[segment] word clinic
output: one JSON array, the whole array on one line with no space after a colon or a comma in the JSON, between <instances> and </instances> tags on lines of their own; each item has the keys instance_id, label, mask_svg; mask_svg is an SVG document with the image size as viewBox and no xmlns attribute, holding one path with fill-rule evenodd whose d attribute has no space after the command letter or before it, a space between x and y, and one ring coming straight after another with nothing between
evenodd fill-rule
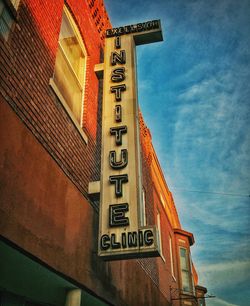
<instances>
[{"instance_id":1,"label":"word clinic","mask_svg":"<svg viewBox=\"0 0 250 306\"><path fill-rule=\"evenodd\" d=\"M100 245L102 250L108 250L109 248L114 249L128 248L137 247L150 246L154 243L153 237L154 235L152 230L148 229L144 230L138 230L138 232L135 231L131 232L122 232L120 237L117 240L117 236L114 232L110 235L106 234L102 235Z\"/></svg>"}]
</instances>

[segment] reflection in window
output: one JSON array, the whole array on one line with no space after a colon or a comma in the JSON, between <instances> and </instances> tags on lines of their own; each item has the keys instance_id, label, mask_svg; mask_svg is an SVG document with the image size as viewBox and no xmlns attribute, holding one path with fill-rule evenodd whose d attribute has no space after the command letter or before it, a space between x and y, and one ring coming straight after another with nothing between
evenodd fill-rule
<instances>
[{"instance_id":1,"label":"reflection in window","mask_svg":"<svg viewBox=\"0 0 250 306\"><path fill-rule=\"evenodd\" d=\"M81 123L82 107L83 100L84 74L86 63L85 49L82 41L81 36L68 10L65 8L63 12L62 21L59 39L59 45L57 53L55 66L54 79L56 85L74 116L79 123Z\"/></svg>"}]
</instances>

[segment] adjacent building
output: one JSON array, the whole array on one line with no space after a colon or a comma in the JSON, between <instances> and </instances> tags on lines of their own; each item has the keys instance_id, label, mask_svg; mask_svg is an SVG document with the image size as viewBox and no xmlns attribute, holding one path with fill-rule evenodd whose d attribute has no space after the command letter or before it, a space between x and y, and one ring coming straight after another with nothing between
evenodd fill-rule
<instances>
[{"instance_id":1,"label":"adjacent building","mask_svg":"<svg viewBox=\"0 0 250 306\"><path fill-rule=\"evenodd\" d=\"M155 257L111 260L105 261L98 254L98 236L100 203L99 184L102 175L101 170L102 132L102 115L103 79L97 66L103 62L106 30L112 28L103 0L42 0L0 0L0 143L1 147L0 166L0 305L37 306L48 305L59 306L64 305L71 306L114 305L118 306L205 305L206 288L198 285L198 277L191 258L190 248L194 243L193 234L182 229L172 195L169 190L152 144L150 132L143 120L143 115L139 113L142 206L140 212L144 226L157 226L159 254Z\"/></svg>"}]
</instances>

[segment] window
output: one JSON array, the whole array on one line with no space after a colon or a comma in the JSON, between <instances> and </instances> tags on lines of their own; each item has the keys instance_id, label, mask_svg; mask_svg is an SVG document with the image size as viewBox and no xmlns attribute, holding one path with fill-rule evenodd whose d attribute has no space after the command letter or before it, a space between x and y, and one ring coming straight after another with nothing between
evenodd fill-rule
<instances>
[{"instance_id":1,"label":"window","mask_svg":"<svg viewBox=\"0 0 250 306\"><path fill-rule=\"evenodd\" d=\"M157 226L159 234L159 245L161 258L165 261L165 260L162 249L162 242L161 229L161 225L160 214L158 210L157 213Z\"/></svg>"},{"instance_id":2,"label":"window","mask_svg":"<svg viewBox=\"0 0 250 306\"><path fill-rule=\"evenodd\" d=\"M59 44L56 58L54 76L54 82L63 99L62 103L70 115L81 125L81 121L83 109L83 97L86 63L86 51L79 31L68 9L64 7L59 38Z\"/></svg>"},{"instance_id":3,"label":"window","mask_svg":"<svg viewBox=\"0 0 250 306\"><path fill-rule=\"evenodd\" d=\"M180 248L180 258L181 270L182 286L182 290L186 292L192 292L191 281L191 277L189 261L189 257L186 248Z\"/></svg>"},{"instance_id":4,"label":"window","mask_svg":"<svg viewBox=\"0 0 250 306\"><path fill-rule=\"evenodd\" d=\"M174 269L173 255L172 248L172 239L173 238L169 237L169 248L170 256L171 272L172 276L175 280Z\"/></svg>"},{"instance_id":5,"label":"window","mask_svg":"<svg viewBox=\"0 0 250 306\"><path fill-rule=\"evenodd\" d=\"M146 199L145 190L146 189L142 188L142 203L141 207L142 205L141 210L141 226L146 226Z\"/></svg>"},{"instance_id":6,"label":"window","mask_svg":"<svg viewBox=\"0 0 250 306\"><path fill-rule=\"evenodd\" d=\"M9 35L10 32L14 22L14 13L18 6L19 2L19 0L0 0L0 33L2 37L6 40L8 39Z\"/></svg>"}]
</instances>

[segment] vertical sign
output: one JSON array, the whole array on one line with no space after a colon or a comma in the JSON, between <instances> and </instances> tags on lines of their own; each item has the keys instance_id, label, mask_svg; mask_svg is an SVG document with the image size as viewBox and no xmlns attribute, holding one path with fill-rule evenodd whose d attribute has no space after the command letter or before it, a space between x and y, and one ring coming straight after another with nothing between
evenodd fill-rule
<instances>
[{"instance_id":1,"label":"vertical sign","mask_svg":"<svg viewBox=\"0 0 250 306\"><path fill-rule=\"evenodd\" d=\"M159 256L158 243L158 234L154 225L146 227L142 222L140 213L142 202L139 127L137 92L135 45L154 42L163 40L159 20L158 20L128 26L106 30L104 69L104 86L102 118L102 155L101 178L101 197L98 248L99 255L105 259L120 259L155 256Z\"/></svg>"}]
</instances>

